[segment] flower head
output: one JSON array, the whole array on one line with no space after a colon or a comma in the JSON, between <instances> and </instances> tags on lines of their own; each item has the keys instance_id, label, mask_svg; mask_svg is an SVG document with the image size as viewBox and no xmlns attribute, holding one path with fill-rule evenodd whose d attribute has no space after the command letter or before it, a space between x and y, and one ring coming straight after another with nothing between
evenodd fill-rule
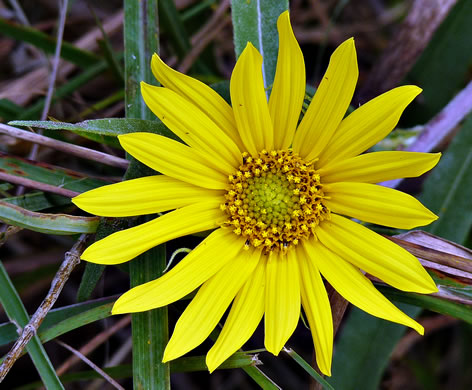
<instances>
[{"instance_id":1,"label":"flower head","mask_svg":"<svg viewBox=\"0 0 472 390\"><path fill-rule=\"evenodd\" d=\"M134 157L162 174L127 181L96 189L80 195L72 201L81 208L96 215L115 217L140 215L174 210L144 224L112 234L89 247L82 256L84 260L104 264L116 264L128 261L152 247L174 238L211 229L216 229L170 271L158 279L133 288L118 299L113 308L114 314L144 311L172 303L198 288L198 292L179 319L164 354L164 361L175 359L193 349L206 339L232 302L231 308L219 338L206 356L208 368L211 372L246 342L264 317L266 350L277 355L297 326L302 306L311 328L319 369L330 376L333 340L331 310L323 278L350 302L372 315L405 325L423 333L422 326L401 312L378 291L363 273L368 273L401 290L428 293L437 291L435 284L416 258L390 241L348 218L404 229L428 224L438 218L410 195L374 184L396 178L418 176L432 168L439 159L439 154L396 152L362 153L387 135L396 125L402 112L421 90L414 86L402 86L375 98L344 118L356 85L358 72L354 39L349 39L340 45L332 55L328 68L303 118L299 120L305 93L305 68L302 54L291 28L287 11L278 18L279 54L273 89L267 103L261 70L262 56L249 42L237 62L230 81L232 107L209 87L166 66L156 54L152 61L152 69L162 88L142 83L142 95L147 105L184 143L149 133L135 133L119 136L120 144Z\"/></svg>"}]
</instances>

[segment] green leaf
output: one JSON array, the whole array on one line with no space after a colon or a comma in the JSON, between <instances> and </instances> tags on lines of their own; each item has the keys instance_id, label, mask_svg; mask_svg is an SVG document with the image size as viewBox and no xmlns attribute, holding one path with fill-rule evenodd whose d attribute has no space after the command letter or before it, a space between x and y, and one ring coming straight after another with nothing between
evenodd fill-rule
<instances>
[{"instance_id":1,"label":"green leaf","mask_svg":"<svg viewBox=\"0 0 472 390\"><path fill-rule=\"evenodd\" d=\"M0 302L8 316L11 320L16 322L21 328L25 327L29 321L29 317L27 312L1 261L0 262ZM48 356L37 335L33 335L26 348L46 388L51 389L62 389L64 388L56 374L54 368L51 363Z\"/></svg>"},{"instance_id":2,"label":"green leaf","mask_svg":"<svg viewBox=\"0 0 472 390\"><path fill-rule=\"evenodd\" d=\"M46 121L13 121L8 124L15 126L33 127L51 130L68 130L80 134L91 134L114 137L124 134L136 132L148 132L162 135L169 138L179 140L160 120L146 120L134 118L111 118L107 119L88 120L73 124L64 122Z\"/></svg>"},{"instance_id":3,"label":"green leaf","mask_svg":"<svg viewBox=\"0 0 472 390\"><path fill-rule=\"evenodd\" d=\"M403 326L374 317L355 307L352 307L340 333L335 349L332 368L332 376L326 380L336 389L349 390L376 390L388 361L389 357L399 338L403 336L407 328ZM399 308L408 315L413 317L419 314L420 309L414 306L399 304Z\"/></svg>"},{"instance_id":4,"label":"green leaf","mask_svg":"<svg viewBox=\"0 0 472 390\"><path fill-rule=\"evenodd\" d=\"M90 319L90 311L99 307L101 308L92 312L95 313L109 313L111 304L115 301L116 297L109 297L67 306L50 310L43 321L38 331L38 333L41 337L47 329L52 329L63 321L73 324L82 326L84 323L83 319L77 321L77 318L82 318L85 316ZM13 342L18 336L16 332L16 327L13 323L10 322L6 323L0 324L0 346ZM71 329L71 326L62 326L65 324L61 324L60 329ZM101 314L99 319L103 318ZM43 335L43 343L45 339Z\"/></svg>"},{"instance_id":5,"label":"green leaf","mask_svg":"<svg viewBox=\"0 0 472 390\"><path fill-rule=\"evenodd\" d=\"M30 193L20 196L5 198L2 199L2 201L31 211L38 211L58 206L62 206L67 205L71 203L70 198L54 194L39 192L34 193Z\"/></svg>"},{"instance_id":6,"label":"green leaf","mask_svg":"<svg viewBox=\"0 0 472 390\"><path fill-rule=\"evenodd\" d=\"M434 234L462 244L468 236L472 222L472 205L470 201L470 188L472 188L472 176L470 172L472 165L472 117L469 117L466 121L437 166L426 180L420 200L429 208L438 214L440 219L424 229ZM395 345L405 332L406 328L391 324L354 309L346 322L337 344L333 364L333 378L328 381L341 389L355 389L361 387L366 390L377 389L383 370L387 366L389 357ZM444 301L434 297L404 293L392 290L387 287L381 287L392 299L417 305L408 307L407 315L415 318L421 311L422 307L442 313L453 315L466 321L470 321L470 307L459 303ZM459 297L470 293L469 286L454 286L449 278L450 286L444 286L451 294ZM446 284L448 279L444 277L436 281L441 285ZM363 358L347 359L352 355Z\"/></svg>"},{"instance_id":7,"label":"green leaf","mask_svg":"<svg viewBox=\"0 0 472 390\"><path fill-rule=\"evenodd\" d=\"M30 211L17 206L0 201L0 220L8 224L43 233L61 235L69 235L81 233L94 233L98 227L99 217L82 217L63 214L49 214Z\"/></svg>"},{"instance_id":8,"label":"green leaf","mask_svg":"<svg viewBox=\"0 0 472 390\"><path fill-rule=\"evenodd\" d=\"M334 390L334 388L317 372L313 369L309 363L308 363L299 355L292 349L285 350L285 352L293 359L314 379L320 384L321 384L324 389L330 390Z\"/></svg>"},{"instance_id":9,"label":"green leaf","mask_svg":"<svg viewBox=\"0 0 472 390\"><path fill-rule=\"evenodd\" d=\"M264 86L266 90L270 89L274 79L277 60L278 46L278 41L277 20L280 14L288 9L288 0L273 1L269 0L250 1L244 0L232 0L232 17L234 32L234 40L236 56L239 57L246 46L247 42L251 42L259 51L263 57L263 70Z\"/></svg>"},{"instance_id":10,"label":"green leaf","mask_svg":"<svg viewBox=\"0 0 472 390\"><path fill-rule=\"evenodd\" d=\"M0 33L8 36L16 40L27 42L49 54L53 54L55 52L56 42L56 37L51 37L33 28L16 24L4 19L0 19ZM85 68L98 62L101 59L93 53L80 49L69 43L63 42L61 46L61 58L71 62L81 67Z\"/></svg>"},{"instance_id":11,"label":"green leaf","mask_svg":"<svg viewBox=\"0 0 472 390\"><path fill-rule=\"evenodd\" d=\"M47 184L60 187L81 193L110 183L101 180L87 177L87 176L74 171L58 167L45 163L28 160L17 157L10 156L4 153L0 152L0 168L3 172L30 179Z\"/></svg>"},{"instance_id":12,"label":"green leaf","mask_svg":"<svg viewBox=\"0 0 472 390\"><path fill-rule=\"evenodd\" d=\"M139 82L144 81L151 83L156 83L150 68L151 56L159 50L158 33L157 2L149 0L143 0L139 2L132 0L125 0L124 5L125 18L124 23L125 51L125 80L126 84L125 99L126 117L155 120L155 116L145 105L141 96ZM135 389L158 390L170 390L170 365L162 362L163 351L168 340L168 330L167 307L132 314L133 366L133 381ZM161 245L147 252L130 262L130 278L131 288L161 276L166 264L166 256L165 245ZM128 180L149 174L149 169L146 169L133 158L125 176Z\"/></svg>"},{"instance_id":13,"label":"green leaf","mask_svg":"<svg viewBox=\"0 0 472 390\"><path fill-rule=\"evenodd\" d=\"M198 371L206 370L205 356L197 356L195 357L185 357L174 360L170 364L170 369L171 373ZM251 367L253 360L251 356L242 352L240 353L236 353L226 360L217 370L244 367ZM65 374L60 377L60 378L63 383L67 383L83 381L87 381L93 379L99 379L103 378L100 374L93 370L88 370ZM120 366L109 367L105 367L102 369L114 379L117 380L132 377L132 365L118 365ZM13 390L33 390L38 388L42 384L39 382L33 382L26 385L19 387Z\"/></svg>"},{"instance_id":14,"label":"green leaf","mask_svg":"<svg viewBox=\"0 0 472 390\"><path fill-rule=\"evenodd\" d=\"M439 219L424 229L431 233L458 243L464 243L470 231L472 223L472 206L470 189L472 188L472 115L469 115L458 134L454 138L449 147L443 155L436 167L425 181L423 193L420 199L422 203L438 215Z\"/></svg>"},{"instance_id":15,"label":"green leaf","mask_svg":"<svg viewBox=\"0 0 472 390\"><path fill-rule=\"evenodd\" d=\"M89 299L105 268L104 265L86 262L85 269L77 294L77 301L82 302ZM129 227L128 221L124 219L115 219L101 218L97 230L96 237L96 241L100 240L116 231Z\"/></svg>"},{"instance_id":16,"label":"green leaf","mask_svg":"<svg viewBox=\"0 0 472 390\"><path fill-rule=\"evenodd\" d=\"M407 116L411 125L427 122L444 107L465 84L470 78L470 69L472 65L472 24L469 17L472 13L472 2L468 0L458 0L456 4L436 32L405 81L422 87L423 92L407 111Z\"/></svg>"},{"instance_id":17,"label":"green leaf","mask_svg":"<svg viewBox=\"0 0 472 390\"><path fill-rule=\"evenodd\" d=\"M191 47L190 39L173 0L161 0L158 2L159 10L159 14L161 26L171 37L170 41L179 59L182 59Z\"/></svg>"},{"instance_id":18,"label":"green leaf","mask_svg":"<svg viewBox=\"0 0 472 390\"><path fill-rule=\"evenodd\" d=\"M468 323L472 324L472 306L445 300L429 295L426 295L402 292L391 287L382 285L378 285L377 288L389 298L398 302L402 302L413 305L422 307L429 310L437 312L441 314L448 315L462 320ZM467 292L470 298L472 291L472 287L468 285Z\"/></svg>"}]
</instances>

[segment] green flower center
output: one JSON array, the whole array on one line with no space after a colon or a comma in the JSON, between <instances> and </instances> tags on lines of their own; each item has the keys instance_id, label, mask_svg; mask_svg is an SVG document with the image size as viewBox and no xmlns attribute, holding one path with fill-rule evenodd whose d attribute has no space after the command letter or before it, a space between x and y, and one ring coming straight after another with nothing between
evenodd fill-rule
<instances>
[{"instance_id":1,"label":"green flower center","mask_svg":"<svg viewBox=\"0 0 472 390\"><path fill-rule=\"evenodd\" d=\"M307 239L312 235L316 226L323 220L329 218L329 211L323 203L324 195L319 175L314 168L312 163L308 163L290 150L268 152L263 149L255 159L244 152L243 157L243 163L235 173L229 177L229 189L225 196L226 202L220 206L228 215L228 219L224 225L232 227L234 233L246 237L246 246L263 247L265 252L277 250L285 251L292 246L297 245L301 239Z\"/></svg>"}]
</instances>

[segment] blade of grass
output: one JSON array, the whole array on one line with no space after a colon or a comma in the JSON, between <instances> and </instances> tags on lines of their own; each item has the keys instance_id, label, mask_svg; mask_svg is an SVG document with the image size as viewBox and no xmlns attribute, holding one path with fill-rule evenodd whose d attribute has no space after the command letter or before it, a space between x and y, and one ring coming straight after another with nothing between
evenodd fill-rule
<instances>
[{"instance_id":1,"label":"blade of grass","mask_svg":"<svg viewBox=\"0 0 472 390\"><path fill-rule=\"evenodd\" d=\"M47 234L66 235L71 235L81 233L94 233L98 227L99 217L84 217L61 214L49 214L30 211L17 206L0 201L0 220L11 225Z\"/></svg>"},{"instance_id":2,"label":"blade of grass","mask_svg":"<svg viewBox=\"0 0 472 390\"><path fill-rule=\"evenodd\" d=\"M284 351L298 364L314 379L320 384L321 384L324 389L333 390L335 389L317 372L298 354L292 349L290 348L288 349L284 348Z\"/></svg>"},{"instance_id":3,"label":"blade of grass","mask_svg":"<svg viewBox=\"0 0 472 390\"><path fill-rule=\"evenodd\" d=\"M0 261L0 302L4 308L9 318L22 328L26 326L29 321L29 317L18 294L9 277L2 263ZM56 374L54 369L45 350L40 341L38 336L34 335L26 347L27 350L46 388L51 389L62 389L64 388ZM5 376L0 371L0 383Z\"/></svg>"},{"instance_id":4,"label":"blade of grass","mask_svg":"<svg viewBox=\"0 0 472 390\"><path fill-rule=\"evenodd\" d=\"M52 54L54 53L56 45L56 38L48 36L47 34L33 28L19 25L11 22L4 19L0 19L0 33L10 37L16 40L23 41L43 50L47 53ZM78 48L71 44L63 41L61 49L61 58L71 62L81 67L86 68L97 63L101 59L93 53Z\"/></svg>"},{"instance_id":5,"label":"blade of grass","mask_svg":"<svg viewBox=\"0 0 472 390\"><path fill-rule=\"evenodd\" d=\"M153 53L158 51L159 47L158 36L158 10L156 1L144 0L137 2L133 0L125 0L124 5L125 18L124 25L125 55L125 105L127 118L155 119L142 100L139 85L140 81L153 82L153 78L150 67L150 61ZM133 377L134 387L138 389L157 390L170 390L170 365L162 363L163 352L168 340L168 331L167 308L159 308L147 312L132 314L133 362ZM147 282L160 276L166 264L166 247L162 245L147 252L130 262L130 279L131 287ZM125 177L129 179L138 177L150 172L132 159Z\"/></svg>"}]
</instances>

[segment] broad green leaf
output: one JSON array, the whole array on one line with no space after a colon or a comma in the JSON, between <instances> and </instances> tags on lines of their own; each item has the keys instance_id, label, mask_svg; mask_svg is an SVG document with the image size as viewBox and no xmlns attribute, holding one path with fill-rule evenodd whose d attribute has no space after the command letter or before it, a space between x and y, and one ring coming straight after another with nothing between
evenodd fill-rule
<instances>
[{"instance_id":1,"label":"broad green leaf","mask_svg":"<svg viewBox=\"0 0 472 390\"><path fill-rule=\"evenodd\" d=\"M0 262L0 303L3 307L9 318L22 328L26 326L30 319L27 312L1 261ZM33 335L26 348L46 388L51 389L63 389L62 384L57 376L48 356L37 335Z\"/></svg>"},{"instance_id":2,"label":"broad green leaf","mask_svg":"<svg viewBox=\"0 0 472 390\"><path fill-rule=\"evenodd\" d=\"M437 166L425 181L423 193L420 199L422 203L438 215L439 219L424 229L430 232L458 243L464 243L470 231L472 223L472 203L471 199L472 177L472 115L469 115L458 134L454 138L449 147L443 155Z\"/></svg>"},{"instance_id":3,"label":"broad green leaf","mask_svg":"<svg viewBox=\"0 0 472 390\"><path fill-rule=\"evenodd\" d=\"M239 57L246 46L247 42L251 42L259 51L263 57L263 72L264 86L268 91L273 83L277 61L278 45L277 19L280 14L288 9L288 0L282 0L277 1L265 0L251 1L243 0L231 0L234 34L234 40L236 56Z\"/></svg>"},{"instance_id":4,"label":"broad green leaf","mask_svg":"<svg viewBox=\"0 0 472 390\"><path fill-rule=\"evenodd\" d=\"M326 379L335 389L350 390L377 390L384 370L387 366L390 354L398 341L406 331L406 327L374 317L352 306L344 323L336 344L332 368L332 377ZM404 304L395 304L409 316L417 316L421 310L417 307Z\"/></svg>"},{"instance_id":5,"label":"broad green leaf","mask_svg":"<svg viewBox=\"0 0 472 390\"><path fill-rule=\"evenodd\" d=\"M43 233L61 235L69 235L83 233L94 233L98 227L99 217L82 217L63 214L52 214L33 212L5 202L0 201L0 220L8 224Z\"/></svg>"},{"instance_id":6,"label":"broad green leaf","mask_svg":"<svg viewBox=\"0 0 472 390\"><path fill-rule=\"evenodd\" d=\"M4 19L0 19L0 33L8 36L16 40L23 41L43 50L49 54L53 54L56 47L56 37L51 37L44 33L31 27L23 26L13 23ZM81 67L85 68L98 62L101 59L93 53L80 49L69 43L63 41L61 48L61 57L66 60L71 62Z\"/></svg>"},{"instance_id":7,"label":"broad green leaf","mask_svg":"<svg viewBox=\"0 0 472 390\"><path fill-rule=\"evenodd\" d=\"M415 100L407 111L406 115L411 125L427 122L445 106L466 83L470 78L470 69L472 65L472 23L470 23L470 15L472 15L472 2L468 0L458 0L442 24L438 29L405 81L409 84L414 84L423 88L423 93Z\"/></svg>"}]
</instances>

